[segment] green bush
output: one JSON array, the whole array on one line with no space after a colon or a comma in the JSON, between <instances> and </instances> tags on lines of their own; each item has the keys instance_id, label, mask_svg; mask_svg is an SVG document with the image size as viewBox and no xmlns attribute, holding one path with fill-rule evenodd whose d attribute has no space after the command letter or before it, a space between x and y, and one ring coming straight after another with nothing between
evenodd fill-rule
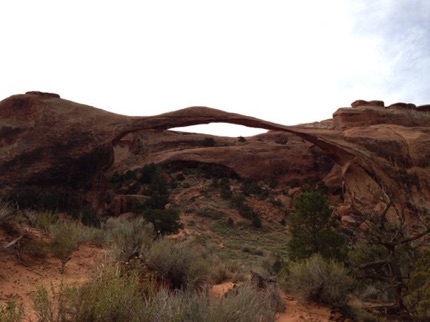
<instances>
[{"instance_id":1,"label":"green bush","mask_svg":"<svg viewBox=\"0 0 430 322\"><path fill-rule=\"evenodd\" d=\"M408 307L411 311L415 313L417 317L424 318L430 318L430 274L429 270L430 262L430 250L423 250L419 252L417 257L418 259L415 264L415 267L411 273L408 285L408 293L405 299Z\"/></svg>"},{"instance_id":2,"label":"green bush","mask_svg":"<svg viewBox=\"0 0 430 322\"><path fill-rule=\"evenodd\" d=\"M137 274L132 273L126 274L122 274L121 270L113 267L106 267L97 277L91 280L80 287L74 287L61 284L57 291L51 286L50 292L41 285L32 297L33 303L33 307L40 322L64 322L68 321L81 322L94 321L94 322L125 321L143 321L143 315L144 299L140 290L139 278Z\"/></svg>"},{"instance_id":3,"label":"green bush","mask_svg":"<svg viewBox=\"0 0 430 322\"><path fill-rule=\"evenodd\" d=\"M157 167L151 175L150 182L145 192L150 198L146 205L148 208L155 209L164 209L166 204L169 202L170 193L168 189L169 187L168 182L165 177L162 171Z\"/></svg>"},{"instance_id":4,"label":"green bush","mask_svg":"<svg viewBox=\"0 0 430 322\"><path fill-rule=\"evenodd\" d=\"M211 208L201 208L203 209L199 209L196 213L197 216L201 217L208 218L216 220L220 219L226 215L222 212Z\"/></svg>"},{"instance_id":5,"label":"green bush","mask_svg":"<svg viewBox=\"0 0 430 322\"><path fill-rule=\"evenodd\" d=\"M50 231L51 226L58 222L58 215L52 212L46 211L42 212L32 212L31 215L32 218L36 227L43 230L45 233L49 233Z\"/></svg>"},{"instance_id":6,"label":"green bush","mask_svg":"<svg viewBox=\"0 0 430 322\"><path fill-rule=\"evenodd\" d=\"M249 179L245 179L241 185L241 190L243 194L243 195L247 196L254 195L260 195L263 191L263 189L258 182Z\"/></svg>"},{"instance_id":7,"label":"green bush","mask_svg":"<svg viewBox=\"0 0 430 322\"><path fill-rule=\"evenodd\" d=\"M145 164L140 171L139 182L143 184L150 184L152 181L152 177L153 175L158 169L157 165L154 163L148 163L150 164Z\"/></svg>"},{"instance_id":8,"label":"green bush","mask_svg":"<svg viewBox=\"0 0 430 322\"><path fill-rule=\"evenodd\" d=\"M268 297L262 292L258 292L251 284L247 283L232 292L227 293L224 298L211 298L205 293L198 294L194 292L189 292L177 291L170 294L165 291L159 292L146 309L150 314L146 317L145 321L174 321L219 322L224 321L247 322L262 322L275 321L276 313L272 308Z\"/></svg>"},{"instance_id":9,"label":"green bush","mask_svg":"<svg viewBox=\"0 0 430 322\"><path fill-rule=\"evenodd\" d=\"M260 228L262 227L262 223L260 218L258 214L256 214L252 220L252 222L251 223L254 228Z\"/></svg>"},{"instance_id":10,"label":"green bush","mask_svg":"<svg viewBox=\"0 0 430 322\"><path fill-rule=\"evenodd\" d=\"M144 222L143 218L137 218L132 219L120 218L109 218L103 226L102 228L103 240L103 245L113 251L113 261L126 261L134 254L140 253L143 248L149 248L154 237L154 231Z\"/></svg>"},{"instance_id":11,"label":"green bush","mask_svg":"<svg viewBox=\"0 0 430 322\"><path fill-rule=\"evenodd\" d=\"M207 137L203 139L200 144L204 147L213 147L215 146L215 142L214 138L211 138Z\"/></svg>"},{"instance_id":12,"label":"green bush","mask_svg":"<svg viewBox=\"0 0 430 322\"><path fill-rule=\"evenodd\" d=\"M22 303L18 304L15 300L11 300L2 305L0 302L0 321L5 322L18 322L23 321L24 313L24 307Z\"/></svg>"},{"instance_id":13,"label":"green bush","mask_svg":"<svg viewBox=\"0 0 430 322\"><path fill-rule=\"evenodd\" d=\"M117 270L109 269L102 273L100 279L94 279L81 286L73 299L75 312L73 319L74 322L99 321L142 321L144 299L140 289L139 277L136 273L130 272L126 275Z\"/></svg>"},{"instance_id":14,"label":"green bush","mask_svg":"<svg viewBox=\"0 0 430 322\"><path fill-rule=\"evenodd\" d=\"M228 178L222 178L219 183L221 197L226 200L227 200L231 199L233 195Z\"/></svg>"},{"instance_id":15,"label":"green bush","mask_svg":"<svg viewBox=\"0 0 430 322\"><path fill-rule=\"evenodd\" d=\"M223 282L229 278L229 273L224 263L221 262L212 267L212 268L210 272L210 276L211 280L214 284L219 284Z\"/></svg>"},{"instance_id":16,"label":"green bush","mask_svg":"<svg viewBox=\"0 0 430 322\"><path fill-rule=\"evenodd\" d=\"M8 203L4 202L0 199L0 226L5 222L12 217L13 213L14 213L12 208Z\"/></svg>"},{"instance_id":17,"label":"green bush","mask_svg":"<svg viewBox=\"0 0 430 322\"><path fill-rule=\"evenodd\" d=\"M68 321L81 322L92 321L96 322L137 321L147 322L157 321L161 322L182 321L210 322L229 321L257 322L274 321L276 316L274 301L276 295L273 290L258 290L248 282L226 294L223 298L211 297L205 292L195 291L191 289L170 291L162 288L157 291L153 287L149 292L146 285L142 285L141 276L134 270L124 270L117 266L105 266L97 272L95 278L78 287L61 285L57 291L53 287L49 290L42 286L32 295L33 307L39 322L64 322Z\"/></svg>"},{"instance_id":18,"label":"green bush","mask_svg":"<svg viewBox=\"0 0 430 322\"><path fill-rule=\"evenodd\" d=\"M288 267L287 286L292 291L302 295L305 299L315 301L322 304L337 305L342 306L346 304L348 296L354 288L355 282L343 265L337 262L324 260L318 253L308 259L298 262L293 263Z\"/></svg>"},{"instance_id":19,"label":"green bush","mask_svg":"<svg viewBox=\"0 0 430 322\"><path fill-rule=\"evenodd\" d=\"M183 226L180 220L179 210L171 208L169 209L152 209L146 210L143 214L144 219L152 224L154 228L155 233L158 237L166 235L178 233Z\"/></svg>"},{"instance_id":20,"label":"green bush","mask_svg":"<svg viewBox=\"0 0 430 322\"><path fill-rule=\"evenodd\" d=\"M347 255L346 251L345 242L342 236L337 233L333 228L334 223L331 216L332 212L327 197L316 191L305 188L303 192L295 198L293 204L294 210L289 217L289 226L291 234L291 238L288 244L290 259L295 260L305 259L316 253L328 259L345 260Z\"/></svg>"},{"instance_id":21,"label":"green bush","mask_svg":"<svg viewBox=\"0 0 430 322\"><path fill-rule=\"evenodd\" d=\"M71 308L72 305L71 300L76 289L62 284L57 288L57 291L51 283L50 292L46 287L39 285L36 291L31 296L33 306L38 322L58 322L75 321L73 318L73 312Z\"/></svg>"},{"instance_id":22,"label":"green bush","mask_svg":"<svg viewBox=\"0 0 430 322\"><path fill-rule=\"evenodd\" d=\"M237 289L227 293L224 298L216 303L214 307L214 311L209 321L270 321L276 321L276 311L272 304L271 292L268 292L257 290L254 285L248 282L241 286Z\"/></svg>"},{"instance_id":23,"label":"green bush","mask_svg":"<svg viewBox=\"0 0 430 322\"><path fill-rule=\"evenodd\" d=\"M61 260L61 272L64 273L65 266L73 252L77 249L79 245L79 241L78 236L76 232L78 228L77 223L73 222L66 223L59 223L53 226L51 226L50 231L52 235L52 238L50 242L50 251L53 256Z\"/></svg>"},{"instance_id":24,"label":"green bush","mask_svg":"<svg viewBox=\"0 0 430 322\"><path fill-rule=\"evenodd\" d=\"M148 251L145 257L148 267L156 272L175 289L200 288L206 284L209 276L210 261L205 258L202 250L189 244L177 244L173 241L168 239L161 239L156 241Z\"/></svg>"},{"instance_id":25,"label":"green bush","mask_svg":"<svg viewBox=\"0 0 430 322\"><path fill-rule=\"evenodd\" d=\"M45 258L48 256L50 247L49 242L43 240L33 239L27 242L23 245L21 249L21 253L27 254L33 258Z\"/></svg>"},{"instance_id":26,"label":"green bush","mask_svg":"<svg viewBox=\"0 0 430 322\"><path fill-rule=\"evenodd\" d=\"M109 180L110 187L114 189L118 189L122 184L124 181L124 177L117 171L116 171L109 177L108 181Z\"/></svg>"}]
</instances>

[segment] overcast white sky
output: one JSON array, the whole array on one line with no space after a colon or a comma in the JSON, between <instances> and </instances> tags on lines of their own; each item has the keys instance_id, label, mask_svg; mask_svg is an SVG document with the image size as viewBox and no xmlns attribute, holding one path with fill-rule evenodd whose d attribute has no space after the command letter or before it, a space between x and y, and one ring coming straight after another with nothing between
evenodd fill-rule
<instances>
[{"instance_id":1,"label":"overcast white sky","mask_svg":"<svg viewBox=\"0 0 430 322\"><path fill-rule=\"evenodd\" d=\"M54 92L67 99L126 115L153 115L194 105L207 106L252 116L287 125L330 119L337 107L348 106L356 99L382 99L388 104L400 101L422 104L430 103L430 0L245 0L207 0L107 1L16 0L0 2L0 99L31 90ZM255 132L233 126L227 127L205 127L220 135L245 136Z\"/></svg>"}]
</instances>

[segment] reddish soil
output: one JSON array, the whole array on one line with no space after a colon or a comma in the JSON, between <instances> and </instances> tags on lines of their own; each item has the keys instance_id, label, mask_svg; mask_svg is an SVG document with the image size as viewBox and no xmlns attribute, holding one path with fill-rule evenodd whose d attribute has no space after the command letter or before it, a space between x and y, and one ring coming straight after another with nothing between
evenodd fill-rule
<instances>
[{"instance_id":1,"label":"reddish soil","mask_svg":"<svg viewBox=\"0 0 430 322\"><path fill-rule=\"evenodd\" d=\"M5 302L9 300L14 299L24 304L26 314L25 321L36 321L36 318L31 309L32 305L31 296L41 284L50 290L51 286L58 287L61 283L70 284L81 284L90 277L99 260L104 256L105 250L96 247L91 245L81 245L77 251L73 253L70 259L67 263L63 274L60 272L61 264L60 260L53 258L38 259L36 260L25 257L21 261L17 258L14 250L0 252L0 302ZM6 244L11 238L5 236L0 230L0 245Z\"/></svg>"}]
</instances>

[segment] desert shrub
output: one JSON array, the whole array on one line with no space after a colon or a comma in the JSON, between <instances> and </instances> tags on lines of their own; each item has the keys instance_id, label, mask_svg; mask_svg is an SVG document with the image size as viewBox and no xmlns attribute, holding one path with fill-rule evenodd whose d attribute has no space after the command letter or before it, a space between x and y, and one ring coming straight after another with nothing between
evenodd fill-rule
<instances>
[{"instance_id":1,"label":"desert shrub","mask_svg":"<svg viewBox=\"0 0 430 322\"><path fill-rule=\"evenodd\" d=\"M10 218L11 218L13 214L13 210L11 206L8 203L4 202L0 199L0 225L1 225L5 222Z\"/></svg>"},{"instance_id":2,"label":"desert shrub","mask_svg":"<svg viewBox=\"0 0 430 322\"><path fill-rule=\"evenodd\" d=\"M46 211L42 212L32 212L31 215L32 218L35 226L40 229L44 231L45 233L49 233L50 231L50 227L56 223L58 222L58 215L52 212Z\"/></svg>"},{"instance_id":3,"label":"desert shrub","mask_svg":"<svg viewBox=\"0 0 430 322\"><path fill-rule=\"evenodd\" d=\"M241 190L243 194L243 195L247 196L254 195L258 195L262 193L263 191L263 189L258 182L251 180L247 179L243 181L243 182L241 185Z\"/></svg>"},{"instance_id":4,"label":"desert shrub","mask_svg":"<svg viewBox=\"0 0 430 322\"><path fill-rule=\"evenodd\" d=\"M50 242L50 251L53 256L61 260L61 272L64 272L65 266L69 259L72 253L77 249L79 245L79 241L78 236L76 232L78 228L75 222L71 222L67 223L59 223L50 227L50 231L52 235L52 238Z\"/></svg>"},{"instance_id":5,"label":"desert shrub","mask_svg":"<svg viewBox=\"0 0 430 322\"><path fill-rule=\"evenodd\" d=\"M138 194L141 188L139 182L135 182L137 181L133 182L129 185L128 185L126 193L129 194Z\"/></svg>"},{"instance_id":6,"label":"desert shrub","mask_svg":"<svg viewBox=\"0 0 430 322\"><path fill-rule=\"evenodd\" d=\"M218 298L210 297L205 293L198 293L190 291L177 291L170 293L164 290L157 293L155 297L146 304L144 316L142 321L157 321L164 322L171 321L180 322L184 321L209 322L229 321L248 322L258 322L275 321L275 313L264 293L257 292L249 283L229 293L223 298Z\"/></svg>"},{"instance_id":7,"label":"desert shrub","mask_svg":"<svg viewBox=\"0 0 430 322\"><path fill-rule=\"evenodd\" d=\"M123 321L144 321L143 317L144 299L140 289L139 276L130 271L126 275L118 268L107 266L93 279L87 282L80 287L68 286L63 284L56 290L52 285L49 290L41 285L32 296L33 307L40 322L59 322L66 321L83 322L92 321L96 322Z\"/></svg>"},{"instance_id":8,"label":"desert shrub","mask_svg":"<svg viewBox=\"0 0 430 322\"><path fill-rule=\"evenodd\" d=\"M168 183L163 173L159 168L155 168L155 170L151 176L150 182L145 192L145 195L148 195L150 198L147 203L146 207L153 209L164 209L169 200L170 194L168 187Z\"/></svg>"},{"instance_id":9,"label":"desert shrub","mask_svg":"<svg viewBox=\"0 0 430 322\"><path fill-rule=\"evenodd\" d=\"M208 319L211 321L275 321L276 311L273 307L271 302L270 293L258 290L249 282L226 294L224 298L214 304L212 319Z\"/></svg>"},{"instance_id":10,"label":"desert shrub","mask_svg":"<svg viewBox=\"0 0 430 322\"><path fill-rule=\"evenodd\" d=\"M69 212L71 217L76 220L87 226L92 227L100 228L101 224L101 222L95 210L89 206L86 206L80 209L75 209Z\"/></svg>"},{"instance_id":11,"label":"desert shrub","mask_svg":"<svg viewBox=\"0 0 430 322\"><path fill-rule=\"evenodd\" d=\"M430 274L429 270L430 262L430 250L423 250L419 252L417 257L418 259L415 264L415 267L411 273L408 285L408 293L406 297L405 296L406 303L409 308L417 317L424 318L430 318Z\"/></svg>"},{"instance_id":12,"label":"desert shrub","mask_svg":"<svg viewBox=\"0 0 430 322\"><path fill-rule=\"evenodd\" d=\"M306 299L315 301L323 304L338 305L342 306L345 305L347 297L353 289L355 284L354 280L349 274L347 270L342 264L332 261L324 260L318 253L308 259L298 262L292 263L288 268L288 275L287 285L291 290L300 294Z\"/></svg>"},{"instance_id":13,"label":"desert shrub","mask_svg":"<svg viewBox=\"0 0 430 322\"><path fill-rule=\"evenodd\" d=\"M363 302L358 299L354 298L349 301L348 302L347 306L346 311L353 320L353 321L374 322L387 321L378 317L369 312L368 307L365 306Z\"/></svg>"},{"instance_id":14,"label":"desert shrub","mask_svg":"<svg viewBox=\"0 0 430 322\"><path fill-rule=\"evenodd\" d=\"M222 178L219 183L221 197L226 200L231 199L233 194L232 193L232 192L228 178Z\"/></svg>"},{"instance_id":15,"label":"desert shrub","mask_svg":"<svg viewBox=\"0 0 430 322\"><path fill-rule=\"evenodd\" d=\"M99 277L84 284L76 293L73 300L73 308L75 312L72 320L76 322L96 321L142 321L144 303L144 299L140 290L140 282L138 274L131 272L127 274L121 274L121 271L110 268L101 273Z\"/></svg>"},{"instance_id":16,"label":"desert shrub","mask_svg":"<svg viewBox=\"0 0 430 322\"><path fill-rule=\"evenodd\" d=\"M148 184L152 182L152 178L153 174L157 171L158 168L156 164L154 163L148 163L150 164L146 164L141 168L139 177L138 178L139 182L143 184Z\"/></svg>"},{"instance_id":17,"label":"desert shrub","mask_svg":"<svg viewBox=\"0 0 430 322\"><path fill-rule=\"evenodd\" d=\"M148 251L145 257L148 267L156 272L175 289L200 288L207 282L210 262L204 257L204 253L197 247L190 245L189 243L177 244L173 241L168 239L161 239L156 241Z\"/></svg>"},{"instance_id":18,"label":"desert shrub","mask_svg":"<svg viewBox=\"0 0 430 322\"><path fill-rule=\"evenodd\" d=\"M113 253L113 260L125 261L128 260L131 256L140 252L145 247L149 248L152 242L154 235L153 230L144 222L143 218L128 219L124 218L109 218L103 226L102 228L103 240L103 245L111 249Z\"/></svg>"},{"instance_id":19,"label":"desert shrub","mask_svg":"<svg viewBox=\"0 0 430 322\"><path fill-rule=\"evenodd\" d=\"M176 175L176 180L179 181L184 181L186 179L183 173L180 173Z\"/></svg>"},{"instance_id":20,"label":"desert shrub","mask_svg":"<svg viewBox=\"0 0 430 322\"><path fill-rule=\"evenodd\" d=\"M238 139L238 141L244 143L242 142L246 142L246 138L242 136L239 136Z\"/></svg>"},{"instance_id":21,"label":"desert shrub","mask_svg":"<svg viewBox=\"0 0 430 322\"><path fill-rule=\"evenodd\" d=\"M164 289L143 295L139 276L131 271L125 274L119 269L109 267L101 272L93 279L78 287L61 285L57 292L52 286L49 291L41 286L32 296L34 309L39 321L54 322L72 321L77 322L92 321L96 322L131 321L157 321L164 322L179 321L215 322L222 321L262 321L275 321L275 310L273 304L273 292L259 291L251 284L247 283L228 293L223 298L209 297L206 292L196 292L192 290L178 290L171 292Z\"/></svg>"},{"instance_id":22,"label":"desert shrub","mask_svg":"<svg viewBox=\"0 0 430 322\"><path fill-rule=\"evenodd\" d=\"M252 220L252 222L251 223L254 228L260 228L262 227L262 223L259 215L257 213Z\"/></svg>"},{"instance_id":23,"label":"desert shrub","mask_svg":"<svg viewBox=\"0 0 430 322\"><path fill-rule=\"evenodd\" d=\"M279 199L271 198L270 197L269 202L274 206L280 208L284 207L284 204Z\"/></svg>"},{"instance_id":24,"label":"desert shrub","mask_svg":"<svg viewBox=\"0 0 430 322\"><path fill-rule=\"evenodd\" d=\"M34 239L35 240L30 240L23 245L21 249L21 252L29 255L30 256L34 258L45 258L48 256L49 252L49 244L47 241Z\"/></svg>"},{"instance_id":25,"label":"desert shrub","mask_svg":"<svg viewBox=\"0 0 430 322\"><path fill-rule=\"evenodd\" d=\"M275 139L275 143L284 145L288 143L288 138L283 136L280 136Z\"/></svg>"},{"instance_id":26,"label":"desert shrub","mask_svg":"<svg viewBox=\"0 0 430 322\"><path fill-rule=\"evenodd\" d=\"M225 264L221 262L220 262L215 265L215 267L214 265L210 271L210 278L213 284L219 284L221 283L229 278L229 273L227 269Z\"/></svg>"},{"instance_id":27,"label":"desert shrub","mask_svg":"<svg viewBox=\"0 0 430 322\"><path fill-rule=\"evenodd\" d=\"M240 215L245 218L250 219L252 219L257 216L256 215L255 211L248 205L244 203L238 208L237 208Z\"/></svg>"},{"instance_id":28,"label":"desert shrub","mask_svg":"<svg viewBox=\"0 0 430 322\"><path fill-rule=\"evenodd\" d=\"M245 204L245 200L246 200L244 196L243 195L235 194L234 194L231 199L231 203L232 207L236 208L237 210L240 207L244 204Z\"/></svg>"},{"instance_id":29,"label":"desert shrub","mask_svg":"<svg viewBox=\"0 0 430 322\"><path fill-rule=\"evenodd\" d=\"M18 302L14 300L10 300L4 304L0 304L0 321L5 322L19 322L23 320L24 314L24 308L22 303L16 303Z\"/></svg>"},{"instance_id":30,"label":"desert shrub","mask_svg":"<svg viewBox=\"0 0 430 322\"><path fill-rule=\"evenodd\" d=\"M108 180L111 188L116 189L117 189L121 186L124 181L124 177L117 171L115 171L109 178Z\"/></svg>"},{"instance_id":31,"label":"desert shrub","mask_svg":"<svg viewBox=\"0 0 430 322\"><path fill-rule=\"evenodd\" d=\"M333 228L334 224L332 217L331 218L332 211L327 197L318 192L305 187L303 192L295 198L293 203L294 211L290 214L289 219L291 238L288 243L289 255L292 260L297 260L309 258L313 254L318 253L323 257L328 259L345 260L346 256L346 251L345 242L342 236L337 233Z\"/></svg>"},{"instance_id":32,"label":"desert shrub","mask_svg":"<svg viewBox=\"0 0 430 322\"><path fill-rule=\"evenodd\" d=\"M124 179L127 180L135 180L137 177L136 172L132 170L127 170L124 175Z\"/></svg>"},{"instance_id":33,"label":"desert shrub","mask_svg":"<svg viewBox=\"0 0 430 322\"><path fill-rule=\"evenodd\" d=\"M61 283L57 290L52 284L48 291L46 287L39 285L36 291L31 296L34 311L37 317L37 322L64 322L73 320L73 313L71 309L71 301L73 292L75 292L75 288L62 284Z\"/></svg>"},{"instance_id":34,"label":"desert shrub","mask_svg":"<svg viewBox=\"0 0 430 322\"><path fill-rule=\"evenodd\" d=\"M243 282L247 280L248 276L245 272L241 271L238 271L233 273L232 280L233 283Z\"/></svg>"},{"instance_id":35,"label":"desert shrub","mask_svg":"<svg viewBox=\"0 0 430 322\"><path fill-rule=\"evenodd\" d=\"M242 252L251 254L257 256L264 256L264 251L258 248L254 248L246 245L242 248Z\"/></svg>"},{"instance_id":36,"label":"desert shrub","mask_svg":"<svg viewBox=\"0 0 430 322\"><path fill-rule=\"evenodd\" d=\"M277 188L279 184L278 177L275 175L271 175L269 178L267 183L271 189Z\"/></svg>"},{"instance_id":37,"label":"desert shrub","mask_svg":"<svg viewBox=\"0 0 430 322\"><path fill-rule=\"evenodd\" d=\"M206 147L213 147L215 146L215 142L214 138L211 138L207 137L205 138L200 142L201 146Z\"/></svg>"},{"instance_id":38,"label":"desert shrub","mask_svg":"<svg viewBox=\"0 0 430 322\"><path fill-rule=\"evenodd\" d=\"M199 210L196 213L197 216L207 218L213 219L215 220L220 219L225 215L223 212L210 208L203 208Z\"/></svg>"},{"instance_id":39,"label":"desert shrub","mask_svg":"<svg viewBox=\"0 0 430 322\"><path fill-rule=\"evenodd\" d=\"M171 208L167 209L149 209L143 212L143 218L149 222L153 225L156 236L159 237L166 235L178 233L183 226L180 220L179 210Z\"/></svg>"}]
</instances>

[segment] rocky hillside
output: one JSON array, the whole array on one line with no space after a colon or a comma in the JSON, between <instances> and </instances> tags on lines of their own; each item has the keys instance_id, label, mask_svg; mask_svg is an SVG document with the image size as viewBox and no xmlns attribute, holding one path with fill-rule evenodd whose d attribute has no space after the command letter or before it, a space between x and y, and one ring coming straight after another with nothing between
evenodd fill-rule
<instances>
[{"instance_id":1,"label":"rocky hillside","mask_svg":"<svg viewBox=\"0 0 430 322\"><path fill-rule=\"evenodd\" d=\"M374 203L382 193L391 196L403 207L413 213L416 209L430 208L430 107L403 103L397 103L387 107L380 101L355 101L351 107L337 109L332 120L297 126L285 126L250 117L204 107L192 107L155 116L137 117L119 115L63 99L57 94L30 92L23 95L15 95L0 101L0 193L5 198L28 204L36 203L41 197L54 199L62 204L89 205L101 212L112 208L112 202L118 194L128 194L123 190L115 191L109 184L109 179L116 173L124 174L129 170L136 170L151 162L176 170L205 165L216 165L232 178L263 180L276 179L280 186L289 189L323 181L337 200L349 205L355 200ZM212 122L222 122L267 129L267 134L244 138L217 137L191 133L182 133L169 130L173 128ZM351 215L354 210L345 210L344 215Z\"/></svg>"}]
</instances>

